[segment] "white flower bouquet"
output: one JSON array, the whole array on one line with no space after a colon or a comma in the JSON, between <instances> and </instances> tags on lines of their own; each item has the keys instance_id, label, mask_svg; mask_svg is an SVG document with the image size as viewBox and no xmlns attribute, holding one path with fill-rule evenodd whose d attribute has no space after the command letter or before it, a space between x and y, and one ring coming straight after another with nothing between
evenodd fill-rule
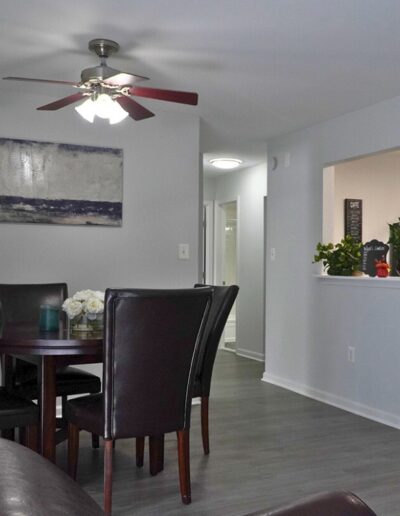
<instances>
[{"instance_id":1,"label":"white flower bouquet","mask_svg":"<svg viewBox=\"0 0 400 516\"><path fill-rule=\"evenodd\" d=\"M104 301L105 293L101 291L95 291L87 289L76 292L72 297L66 299L61 307L66 313L69 319L75 326L77 330L86 330L90 331L96 329L100 329L89 324L97 320L102 323L104 307Z\"/></svg>"}]
</instances>

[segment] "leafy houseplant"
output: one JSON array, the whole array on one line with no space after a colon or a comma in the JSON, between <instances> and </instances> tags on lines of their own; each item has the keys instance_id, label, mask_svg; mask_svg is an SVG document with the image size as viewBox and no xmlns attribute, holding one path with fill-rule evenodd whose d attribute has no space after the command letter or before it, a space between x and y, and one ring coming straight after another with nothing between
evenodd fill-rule
<instances>
[{"instance_id":1,"label":"leafy houseplant","mask_svg":"<svg viewBox=\"0 0 400 516\"><path fill-rule=\"evenodd\" d=\"M389 237L388 244L390 244L390 253L391 275L394 276L400 276L400 216L398 222L392 224L388 224L389 228Z\"/></svg>"},{"instance_id":2,"label":"leafy houseplant","mask_svg":"<svg viewBox=\"0 0 400 516\"><path fill-rule=\"evenodd\" d=\"M351 235L347 235L337 244L330 243L326 244L318 243L316 247L317 254L314 255L314 261L313 263L322 261L325 270L327 271L328 275L351 276L354 272L359 270L361 259L361 251L362 243L357 243Z\"/></svg>"}]
</instances>

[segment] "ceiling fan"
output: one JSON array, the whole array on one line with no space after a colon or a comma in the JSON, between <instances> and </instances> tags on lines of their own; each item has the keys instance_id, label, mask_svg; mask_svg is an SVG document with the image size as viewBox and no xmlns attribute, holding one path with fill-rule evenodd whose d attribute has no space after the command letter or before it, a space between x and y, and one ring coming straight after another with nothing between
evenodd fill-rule
<instances>
[{"instance_id":1,"label":"ceiling fan","mask_svg":"<svg viewBox=\"0 0 400 516\"><path fill-rule=\"evenodd\" d=\"M155 116L152 112L134 100L131 96L143 97L191 105L197 105L198 101L197 93L136 86L136 83L149 79L142 76L119 71L108 66L106 61L109 56L119 50L119 44L111 40L101 38L90 40L89 49L98 55L101 63L97 66L84 69L81 73L81 82L75 82L19 77L4 77L5 80L14 80L32 82L69 85L80 90L73 94L37 108L39 110L46 110L51 111L60 109L81 100L86 101L75 108L86 120L93 122L96 115L102 118L108 118L111 124L116 123L129 116L135 120L140 120Z\"/></svg>"}]
</instances>

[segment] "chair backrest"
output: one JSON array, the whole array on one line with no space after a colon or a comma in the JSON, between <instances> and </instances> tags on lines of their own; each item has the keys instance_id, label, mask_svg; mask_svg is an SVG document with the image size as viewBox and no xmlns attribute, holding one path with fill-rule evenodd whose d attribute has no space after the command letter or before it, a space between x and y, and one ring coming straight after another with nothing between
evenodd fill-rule
<instances>
[{"instance_id":1,"label":"chair backrest","mask_svg":"<svg viewBox=\"0 0 400 516\"><path fill-rule=\"evenodd\" d=\"M202 342L196 378L196 389L198 386L202 392L196 392L195 396L209 396L213 367L220 339L230 312L238 293L239 288L236 284L229 286L212 286L213 290L213 299L205 331L203 336L204 342ZM194 288L206 287L209 285L196 284Z\"/></svg>"},{"instance_id":2,"label":"chair backrest","mask_svg":"<svg viewBox=\"0 0 400 516\"><path fill-rule=\"evenodd\" d=\"M212 298L212 288L202 289L192 289L171 290L117 289L107 289L105 299L104 361L103 378L105 424L104 435L105 439L164 434L173 431L190 427L190 416L192 388L197 365L198 352Z\"/></svg>"},{"instance_id":3,"label":"chair backrest","mask_svg":"<svg viewBox=\"0 0 400 516\"><path fill-rule=\"evenodd\" d=\"M41 304L60 305L67 298L68 292L66 283L52 283L50 284L0 284L0 322L5 323L16 323L20 322L29 323L38 323Z\"/></svg>"}]
</instances>

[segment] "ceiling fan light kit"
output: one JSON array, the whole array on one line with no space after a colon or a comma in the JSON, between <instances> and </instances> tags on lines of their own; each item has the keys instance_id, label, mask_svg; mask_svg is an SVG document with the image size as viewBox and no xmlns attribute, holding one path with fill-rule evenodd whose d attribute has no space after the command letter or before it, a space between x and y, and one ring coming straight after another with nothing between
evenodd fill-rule
<instances>
[{"instance_id":1,"label":"ceiling fan light kit","mask_svg":"<svg viewBox=\"0 0 400 516\"><path fill-rule=\"evenodd\" d=\"M119 51L119 44L111 40L100 38L89 41L89 49L97 54L100 59L100 65L84 69L81 74L81 82L77 83L66 81L39 79L19 77L6 77L2 79L55 84L70 85L80 90L79 92L46 105L36 108L40 110L51 111L57 110L84 99L83 103L74 108L88 122L93 123L95 116L109 120L109 124L116 124L129 116L135 120L141 120L155 116L152 112L130 97L135 96L191 105L197 105L198 101L197 93L135 86L137 82L149 79L141 76L119 71L108 66L106 60L111 54Z\"/></svg>"},{"instance_id":2,"label":"ceiling fan light kit","mask_svg":"<svg viewBox=\"0 0 400 516\"><path fill-rule=\"evenodd\" d=\"M106 94L100 94L94 100L92 97L87 99L81 104L75 107L75 110L86 120L91 123L93 123L95 116L109 120L110 125L118 123L125 119L130 114L122 108L116 101L112 100L110 96Z\"/></svg>"}]
</instances>

